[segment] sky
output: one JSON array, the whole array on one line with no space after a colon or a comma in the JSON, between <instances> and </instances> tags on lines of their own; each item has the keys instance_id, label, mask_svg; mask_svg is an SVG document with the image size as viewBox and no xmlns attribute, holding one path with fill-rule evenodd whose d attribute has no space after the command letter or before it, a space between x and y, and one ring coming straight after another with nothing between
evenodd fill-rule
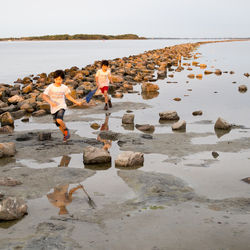
<instances>
[{"instance_id":1,"label":"sky","mask_svg":"<svg viewBox=\"0 0 250 250\"><path fill-rule=\"evenodd\" d=\"M141 0L34 0L0 0L0 6L1 10L0 19L0 38L11 37L17 37L60 34L97 34L114 35L131 33L146 37L163 37L167 38L186 37L200 38L241 37L250 37L250 16L249 12L250 6L250 0Z\"/></svg>"}]
</instances>

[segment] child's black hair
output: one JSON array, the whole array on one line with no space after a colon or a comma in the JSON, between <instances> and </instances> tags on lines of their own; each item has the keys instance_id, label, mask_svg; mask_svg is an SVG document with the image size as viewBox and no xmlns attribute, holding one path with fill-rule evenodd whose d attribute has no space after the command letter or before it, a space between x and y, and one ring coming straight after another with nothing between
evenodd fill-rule
<instances>
[{"instance_id":1,"label":"child's black hair","mask_svg":"<svg viewBox=\"0 0 250 250\"><path fill-rule=\"evenodd\" d=\"M65 79L65 74L63 70L56 70L54 73L54 79L58 77L62 77L60 78Z\"/></svg>"},{"instance_id":2,"label":"child's black hair","mask_svg":"<svg viewBox=\"0 0 250 250\"><path fill-rule=\"evenodd\" d=\"M102 66L104 65L108 67L109 66L109 62L107 60L103 60L101 63L101 67Z\"/></svg>"}]
</instances>

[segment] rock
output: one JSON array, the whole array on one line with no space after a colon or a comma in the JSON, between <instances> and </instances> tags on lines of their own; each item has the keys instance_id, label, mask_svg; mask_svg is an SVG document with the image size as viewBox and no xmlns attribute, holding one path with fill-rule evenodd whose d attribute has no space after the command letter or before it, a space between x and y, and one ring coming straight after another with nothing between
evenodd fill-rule
<instances>
[{"instance_id":1,"label":"rock","mask_svg":"<svg viewBox=\"0 0 250 250\"><path fill-rule=\"evenodd\" d=\"M22 84L27 84L32 83L32 81L30 77L25 77L24 79L23 77Z\"/></svg>"},{"instance_id":2,"label":"rock","mask_svg":"<svg viewBox=\"0 0 250 250\"><path fill-rule=\"evenodd\" d=\"M38 136L38 140L40 141L51 140L51 133L49 132L44 133L46 132L40 132Z\"/></svg>"},{"instance_id":3,"label":"rock","mask_svg":"<svg viewBox=\"0 0 250 250\"><path fill-rule=\"evenodd\" d=\"M122 123L125 124L133 124L134 123L134 119L135 115L133 114L124 114L122 118Z\"/></svg>"},{"instance_id":4,"label":"rock","mask_svg":"<svg viewBox=\"0 0 250 250\"><path fill-rule=\"evenodd\" d=\"M12 116L9 112L7 112L3 113L1 116L0 114L0 119L1 125L2 127L7 125L10 126L14 127L14 120Z\"/></svg>"},{"instance_id":5,"label":"rock","mask_svg":"<svg viewBox=\"0 0 250 250\"><path fill-rule=\"evenodd\" d=\"M249 184L250 184L250 177L248 177L241 180L245 182Z\"/></svg>"},{"instance_id":6,"label":"rock","mask_svg":"<svg viewBox=\"0 0 250 250\"><path fill-rule=\"evenodd\" d=\"M17 102L21 102L25 99L24 98L18 95L13 95L15 96L10 97L8 100L9 103L14 104L19 103Z\"/></svg>"},{"instance_id":7,"label":"rock","mask_svg":"<svg viewBox=\"0 0 250 250\"><path fill-rule=\"evenodd\" d=\"M204 73L206 75L212 74L214 72L207 70L205 70Z\"/></svg>"},{"instance_id":8,"label":"rock","mask_svg":"<svg viewBox=\"0 0 250 250\"><path fill-rule=\"evenodd\" d=\"M228 72L231 74L235 74L235 72L233 71Z\"/></svg>"},{"instance_id":9,"label":"rock","mask_svg":"<svg viewBox=\"0 0 250 250\"><path fill-rule=\"evenodd\" d=\"M158 71L157 73L157 77L158 79L162 79L166 78L167 71L165 70L163 71Z\"/></svg>"},{"instance_id":10,"label":"rock","mask_svg":"<svg viewBox=\"0 0 250 250\"><path fill-rule=\"evenodd\" d=\"M6 112L12 112L17 110L17 106L13 105L12 103L11 105L3 108L0 108L0 114L2 114Z\"/></svg>"},{"instance_id":11,"label":"rock","mask_svg":"<svg viewBox=\"0 0 250 250\"><path fill-rule=\"evenodd\" d=\"M0 100L0 108L4 108L8 107L8 104Z\"/></svg>"},{"instance_id":12,"label":"rock","mask_svg":"<svg viewBox=\"0 0 250 250\"><path fill-rule=\"evenodd\" d=\"M118 155L118 157L115 161L115 166L118 167L130 167L143 166L144 160L144 154L139 152L125 151Z\"/></svg>"},{"instance_id":13,"label":"rock","mask_svg":"<svg viewBox=\"0 0 250 250\"><path fill-rule=\"evenodd\" d=\"M34 112L34 108L28 103L25 103L21 105L20 110L23 110L29 113L30 113Z\"/></svg>"},{"instance_id":14,"label":"rock","mask_svg":"<svg viewBox=\"0 0 250 250\"><path fill-rule=\"evenodd\" d=\"M177 101L181 101L181 98L175 98L172 100Z\"/></svg>"},{"instance_id":15,"label":"rock","mask_svg":"<svg viewBox=\"0 0 250 250\"><path fill-rule=\"evenodd\" d=\"M90 126L91 128L96 130L100 128L100 125L96 123L92 123Z\"/></svg>"},{"instance_id":16,"label":"rock","mask_svg":"<svg viewBox=\"0 0 250 250\"><path fill-rule=\"evenodd\" d=\"M204 113L200 110L199 111L195 111L191 114L194 116L200 116Z\"/></svg>"},{"instance_id":17,"label":"rock","mask_svg":"<svg viewBox=\"0 0 250 250\"><path fill-rule=\"evenodd\" d=\"M39 110L34 112L33 111L32 116L37 117L43 116L47 114L48 113L44 110Z\"/></svg>"},{"instance_id":18,"label":"rock","mask_svg":"<svg viewBox=\"0 0 250 250\"><path fill-rule=\"evenodd\" d=\"M112 75L112 79L113 83L120 83L124 82L124 78L122 76L116 75Z\"/></svg>"},{"instance_id":19,"label":"rock","mask_svg":"<svg viewBox=\"0 0 250 250\"><path fill-rule=\"evenodd\" d=\"M183 120L179 120L179 121L173 124L172 126L172 130L186 130L186 122Z\"/></svg>"},{"instance_id":20,"label":"rock","mask_svg":"<svg viewBox=\"0 0 250 250\"><path fill-rule=\"evenodd\" d=\"M0 134L3 133L13 133L14 130L13 127L11 127L7 125L3 127L0 127Z\"/></svg>"},{"instance_id":21,"label":"rock","mask_svg":"<svg viewBox=\"0 0 250 250\"><path fill-rule=\"evenodd\" d=\"M239 92L243 93L247 91L247 86L245 85L240 85L238 88Z\"/></svg>"},{"instance_id":22,"label":"rock","mask_svg":"<svg viewBox=\"0 0 250 250\"><path fill-rule=\"evenodd\" d=\"M122 98L123 97L123 93L119 92L117 92L113 94L112 97L115 98Z\"/></svg>"},{"instance_id":23,"label":"rock","mask_svg":"<svg viewBox=\"0 0 250 250\"><path fill-rule=\"evenodd\" d=\"M159 86L157 84L147 83L143 83L141 87L143 93L144 92L154 92L159 90Z\"/></svg>"},{"instance_id":24,"label":"rock","mask_svg":"<svg viewBox=\"0 0 250 250\"><path fill-rule=\"evenodd\" d=\"M191 79L194 79L195 77L195 75L193 74L189 74L187 77Z\"/></svg>"},{"instance_id":25,"label":"rock","mask_svg":"<svg viewBox=\"0 0 250 250\"><path fill-rule=\"evenodd\" d=\"M141 125L137 124L134 126L139 130L144 132L153 133L155 129L156 128L152 125L146 124Z\"/></svg>"},{"instance_id":26,"label":"rock","mask_svg":"<svg viewBox=\"0 0 250 250\"><path fill-rule=\"evenodd\" d=\"M216 69L214 73L214 74L219 75L223 74L222 73L222 71L218 69Z\"/></svg>"},{"instance_id":27,"label":"rock","mask_svg":"<svg viewBox=\"0 0 250 250\"><path fill-rule=\"evenodd\" d=\"M23 118L21 121L25 123L28 122L29 122L29 118Z\"/></svg>"},{"instance_id":28,"label":"rock","mask_svg":"<svg viewBox=\"0 0 250 250\"><path fill-rule=\"evenodd\" d=\"M217 152L213 151L212 154L213 158L216 158L214 159L218 158L219 154Z\"/></svg>"},{"instance_id":29,"label":"rock","mask_svg":"<svg viewBox=\"0 0 250 250\"><path fill-rule=\"evenodd\" d=\"M194 70L190 67L188 67L187 70L191 71Z\"/></svg>"},{"instance_id":30,"label":"rock","mask_svg":"<svg viewBox=\"0 0 250 250\"><path fill-rule=\"evenodd\" d=\"M199 62L193 61L192 64L194 66L198 66L199 64Z\"/></svg>"},{"instance_id":31,"label":"rock","mask_svg":"<svg viewBox=\"0 0 250 250\"><path fill-rule=\"evenodd\" d=\"M104 149L98 148L92 146L88 146L84 148L83 156L83 160L84 164L95 164L106 163L110 163L111 161L111 157L109 152Z\"/></svg>"},{"instance_id":32,"label":"rock","mask_svg":"<svg viewBox=\"0 0 250 250\"><path fill-rule=\"evenodd\" d=\"M214 128L217 129L227 130L231 129L232 125L228 123L228 122L223 119L219 117L216 122Z\"/></svg>"},{"instance_id":33,"label":"rock","mask_svg":"<svg viewBox=\"0 0 250 250\"><path fill-rule=\"evenodd\" d=\"M173 78L175 76L173 74L169 74L168 77Z\"/></svg>"},{"instance_id":34,"label":"rock","mask_svg":"<svg viewBox=\"0 0 250 250\"><path fill-rule=\"evenodd\" d=\"M179 117L176 111L164 111L166 112L161 112L159 113L160 119L165 120L179 120Z\"/></svg>"},{"instance_id":35,"label":"rock","mask_svg":"<svg viewBox=\"0 0 250 250\"><path fill-rule=\"evenodd\" d=\"M244 76L249 77L250 75L249 73L244 73Z\"/></svg>"},{"instance_id":36,"label":"rock","mask_svg":"<svg viewBox=\"0 0 250 250\"><path fill-rule=\"evenodd\" d=\"M26 213L27 215L27 206L23 200L13 197L8 197L0 202L0 222L1 220L6 221L13 220L22 218Z\"/></svg>"},{"instance_id":37,"label":"rock","mask_svg":"<svg viewBox=\"0 0 250 250\"><path fill-rule=\"evenodd\" d=\"M0 158L6 157L10 157L15 155L16 151L15 143L11 142L7 143L0 143Z\"/></svg>"},{"instance_id":38,"label":"rock","mask_svg":"<svg viewBox=\"0 0 250 250\"><path fill-rule=\"evenodd\" d=\"M196 77L198 79L202 79L203 77L203 75L201 74L197 74Z\"/></svg>"},{"instance_id":39,"label":"rock","mask_svg":"<svg viewBox=\"0 0 250 250\"><path fill-rule=\"evenodd\" d=\"M203 69L207 68L207 65L205 64L201 64L199 65L201 69Z\"/></svg>"},{"instance_id":40,"label":"rock","mask_svg":"<svg viewBox=\"0 0 250 250\"><path fill-rule=\"evenodd\" d=\"M5 178L0 178L0 186L13 186L20 185L23 183L21 182L16 180L10 177L3 177Z\"/></svg>"},{"instance_id":41,"label":"rock","mask_svg":"<svg viewBox=\"0 0 250 250\"><path fill-rule=\"evenodd\" d=\"M19 119L23 117L26 113L26 111L24 110L19 110L17 111L11 112L12 117L15 119Z\"/></svg>"},{"instance_id":42,"label":"rock","mask_svg":"<svg viewBox=\"0 0 250 250\"><path fill-rule=\"evenodd\" d=\"M32 84L29 84L29 85L23 88L22 91L23 94L27 94L31 92L32 92L33 89Z\"/></svg>"}]
</instances>

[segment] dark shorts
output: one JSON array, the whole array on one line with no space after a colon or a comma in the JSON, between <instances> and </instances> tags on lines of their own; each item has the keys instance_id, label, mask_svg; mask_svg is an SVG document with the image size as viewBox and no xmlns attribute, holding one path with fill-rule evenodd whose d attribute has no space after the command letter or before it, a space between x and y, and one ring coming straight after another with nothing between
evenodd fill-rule
<instances>
[{"instance_id":1,"label":"dark shorts","mask_svg":"<svg viewBox=\"0 0 250 250\"><path fill-rule=\"evenodd\" d=\"M100 88L100 89L103 94L106 90L107 92L109 87L107 86L102 87L104 88Z\"/></svg>"},{"instance_id":2,"label":"dark shorts","mask_svg":"<svg viewBox=\"0 0 250 250\"><path fill-rule=\"evenodd\" d=\"M64 116L65 110L66 109L61 109L56 112L57 113L52 114L54 121L56 121L56 119L61 119L62 121Z\"/></svg>"}]
</instances>

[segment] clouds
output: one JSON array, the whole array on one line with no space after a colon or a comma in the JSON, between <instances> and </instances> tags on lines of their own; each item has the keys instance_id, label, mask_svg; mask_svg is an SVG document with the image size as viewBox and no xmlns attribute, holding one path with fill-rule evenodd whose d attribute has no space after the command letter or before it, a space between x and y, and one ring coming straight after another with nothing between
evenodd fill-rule
<instances>
[{"instance_id":1,"label":"clouds","mask_svg":"<svg viewBox=\"0 0 250 250\"><path fill-rule=\"evenodd\" d=\"M112 34L135 33L142 36L153 37L214 37L237 36L250 36L248 29L250 22L250 18L247 10L250 8L250 2L246 0L212 0L208 1L192 0L126 0L122 1L114 0L45 0L41 1L27 0L10 0L1 2L0 31L0 37L13 37L52 34L74 34L79 33L100 34Z\"/></svg>"}]
</instances>

